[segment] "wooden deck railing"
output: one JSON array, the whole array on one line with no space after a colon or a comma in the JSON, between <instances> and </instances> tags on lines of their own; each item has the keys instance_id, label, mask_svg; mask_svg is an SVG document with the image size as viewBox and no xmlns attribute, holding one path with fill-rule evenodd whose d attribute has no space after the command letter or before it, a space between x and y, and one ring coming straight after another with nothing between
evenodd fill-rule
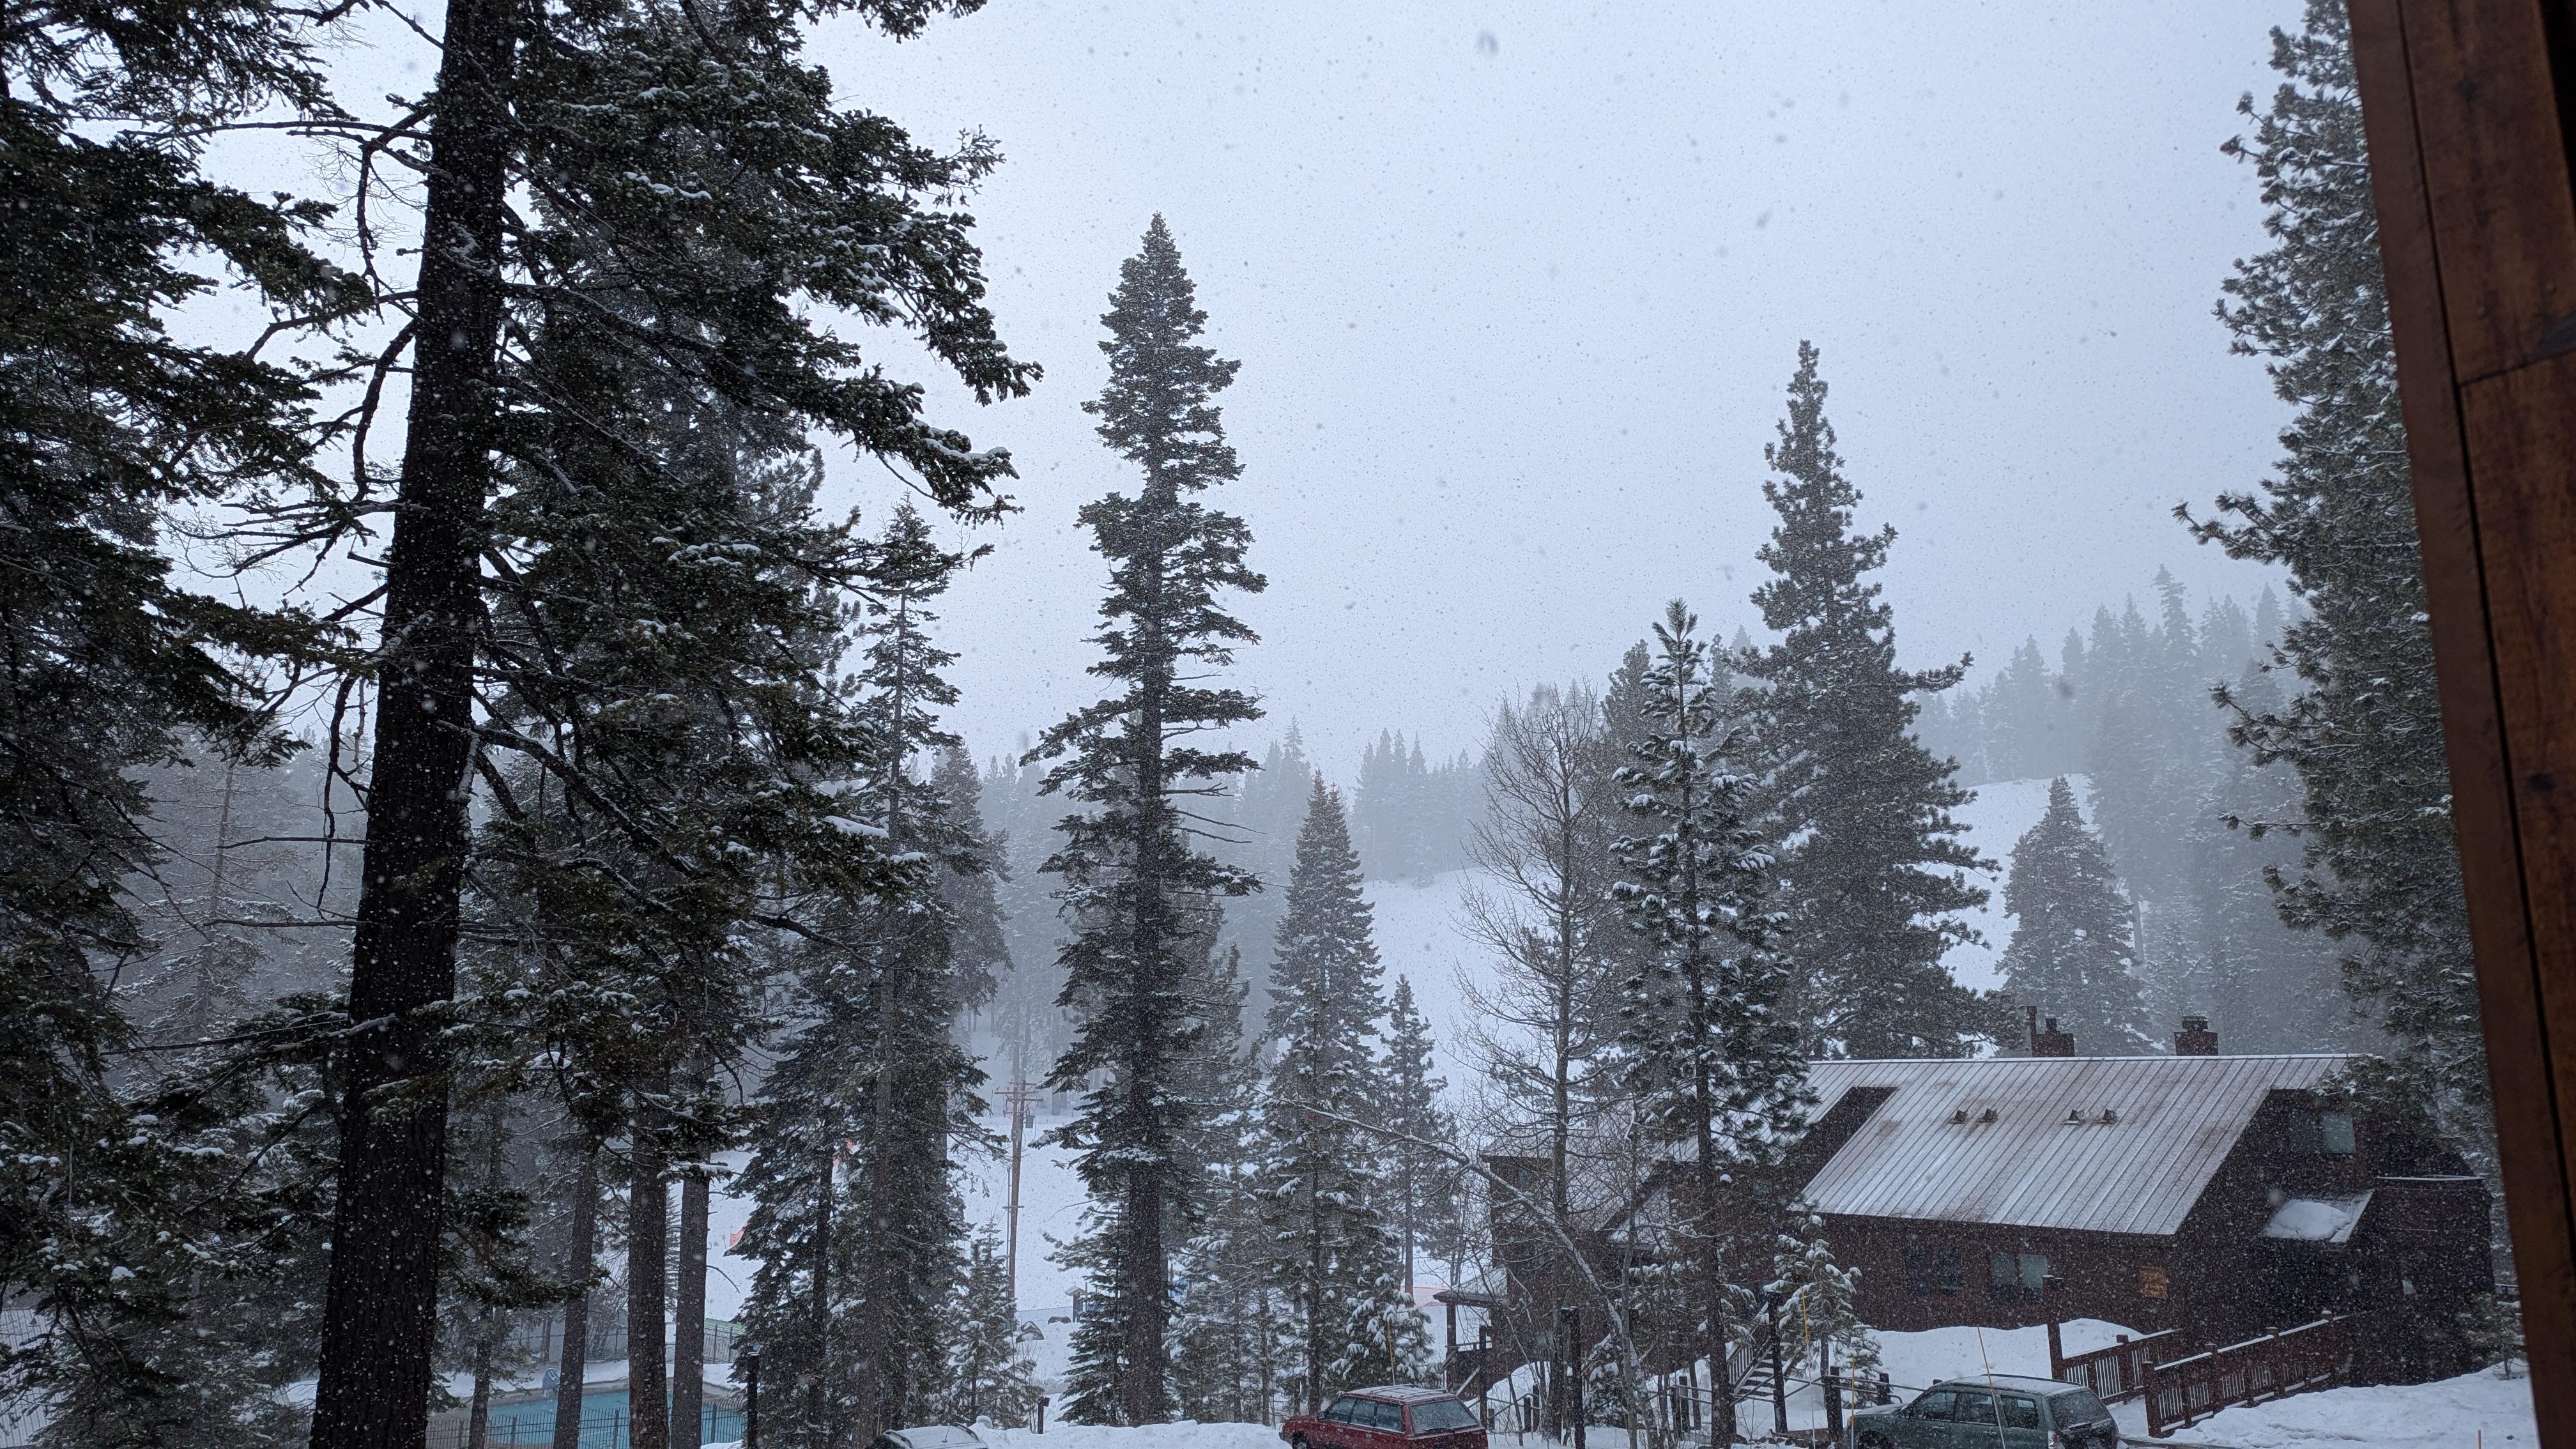
<instances>
[{"instance_id":1,"label":"wooden deck railing","mask_svg":"<svg viewBox=\"0 0 2576 1449\"><path fill-rule=\"evenodd\" d=\"M2351 1318L2335 1316L2165 1363L2147 1364L2143 1378L2149 1435L2157 1438L2233 1405L2258 1403L2341 1383L2349 1374L2352 1358Z\"/></svg>"},{"instance_id":2,"label":"wooden deck railing","mask_svg":"<svg viewBox=\"0 0 2576 1449\"><path fill-rule=\"evenodd\" d=\"M2113 1345L2073 1355L2061 1355L2053 1324L2050 1336L2052 1357L2051 1378L2085 1387L2107 1404L2143 1394L2148 1366L2156 1357L2180 1357L2186 1345L2181 1331L2169 1329L2135 1338L2122 1334Z\"/></svg>"}]
</instances>

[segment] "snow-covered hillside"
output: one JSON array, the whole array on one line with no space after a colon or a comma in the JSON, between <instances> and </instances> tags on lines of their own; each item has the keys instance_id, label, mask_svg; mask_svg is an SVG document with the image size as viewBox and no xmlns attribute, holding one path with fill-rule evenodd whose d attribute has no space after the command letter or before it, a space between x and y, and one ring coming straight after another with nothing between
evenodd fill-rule
<instances>
[{"instance_id":1,"label":"snow-covered hillside","mask_svg":"<svg viewBox=\"0 0 2576 1449\"><path fill-rule=\"evenodd\" d=\"M1472 1022L1460 976L1481 980L1491 965L1457 928L1462 902L1477 873L1461 869L1422 884L1375 882L1367 888L1389 984L1399 975L1408 977L1439 1041L1442 1067L1455 1091L1469 1081L1473 1068L1458 1048ZM2000 984L1998 963L2011 935L2012 920L2003 913L2002 878L2013 844L2037 822L2045 809L2049 782L2035 778L1977 786L1974 801L1956 813L1971 845L1997 867L1986 883L1991 894L1986 906L1969 917L1982 939L1954 947L1944 962L1961 984L1983 990ZM2081 798L2089 783L2080 775L2071 780Z\"/></svg>"},{"instance_id":2,"label":"snow-covered hillside","mask_svg":"<svg viewBox=\"0 0 2576 1449\"><path fill-rule=\"evenodd\" d=\"M2042 778L1989 783L1975 787L1975 799L1955 813L1967 829L1967 841L1996 868L1986 882L1990 894L1987 904L1969 918L1983 940L1955 946L1944 959L1955 980L1980 991L2000 985L1999 960L2010 940L2013 921L2003 910L2002 885L2014 844L2037 823L2045 811L2050 781ZM2079 775L2068 778L2090 821L2089 778Z\"/></svg>"}]
</instances>

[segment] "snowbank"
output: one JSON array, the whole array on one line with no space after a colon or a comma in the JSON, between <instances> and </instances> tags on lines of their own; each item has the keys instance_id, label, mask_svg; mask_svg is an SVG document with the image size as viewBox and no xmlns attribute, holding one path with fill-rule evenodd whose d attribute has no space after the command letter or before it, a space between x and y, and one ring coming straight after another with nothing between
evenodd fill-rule
<instances>
[{"instance_id":1,"label":"snowbank","mask_svg":"<svg viewBox=\"0 0 2576 1449\"><path fill-rule=\"evenodd\" d=\"M1185 1422L1129 1428L1057 1424L1051 1421L1044 1436L1021 1429L977 1429L989 1449L1281 1449L1277 1428L1251 1424Z\"/></svg>"},{"instance_id":2,"label":"snowbank","mask_svg":"<svg viewBox=\"0 0 2576 1449\"><path fill-rule=\"evenodd\" d=\"M2232 1408L2175 1432L2175 1440L2229 1446L2233 1449L2306 1449L2310 1446L2370 1446L2374 1449L2463 1449L2477 1445L2523 1448L2537 1444L2536 1420L2527 1377L2504 1379L2489 1370L2424 1385L2354 1387L2321 1391L2250 1407ZM2147 1444L2140 1405L2115 1406L2125 1435Z\"/></svg>"},{"instance_id":3,"label":"snowbank","mask_svg":"<svg viewBox=\"0 0 2576 1449\"><path fill-rule=\"evenodd\" d=\"M1279 1449L1278 1431L1273 1427L1248 1424L1183 1422L1130 1428L1051 1424L1043 1436L1024 1429L979 1428L975 1431L989 1449ZM742 1449L738 1443L707 1445L704 1449Z\"/></svg>"}]
</instances>

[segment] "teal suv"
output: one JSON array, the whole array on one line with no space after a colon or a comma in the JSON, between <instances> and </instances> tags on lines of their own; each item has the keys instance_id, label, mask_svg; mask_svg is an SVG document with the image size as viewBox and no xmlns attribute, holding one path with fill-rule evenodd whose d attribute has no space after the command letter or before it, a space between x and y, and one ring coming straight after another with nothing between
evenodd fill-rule
<instances>
[{"instance_id":1,"label":"teal suv","mask_svg":"<svg viewBox=\"0 0 2576 1449\"><path fill-rule=\"evenodd\" d=\"M2089 1390L2052 1380L2001 1375L1938 1383L1904 1405L1857 1409L1850 1419L1847 1442L1851 1449L2120 1449L2121 1439L2111 1413Z\"/></svg>"}]
</instances>

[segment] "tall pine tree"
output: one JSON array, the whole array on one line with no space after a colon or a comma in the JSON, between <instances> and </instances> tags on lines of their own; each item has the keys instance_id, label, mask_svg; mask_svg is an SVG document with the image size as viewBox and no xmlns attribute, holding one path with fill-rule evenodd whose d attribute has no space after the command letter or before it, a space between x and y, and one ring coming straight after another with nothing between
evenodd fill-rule
<instances>
[{"instance_id":1,"label":"tall pine tree","mask_svg":"<svg viewBox=\"0 0 2576 1449\"><path fill-rule=\"evenodd\" d=\"M942 1311L962 1270L964 1229L952 1182L957 1144L977 1144L980 1072L954 1040L962 996L952 943L954 920L937 874L983 871L981 847L936 781L919 778L916 763L956 744L936 715L957 696L940 672L954 657L931 641L929 608L959 560L935 547L924 517L901 506L871 552L880 592L862 605L854 625L860 647L851 711L870 733L869 757L841 796L844 825L932 868L902 892L835 901L818 912L802 946L795 1043L765 1084L745 1187L756 1203L743 1250L761 1261L748 1313L778 1374L799 1377L809 1391L782 1404L781 1427L825 1439L901 1426L946 1377Z\"/></svg>"},{"instance_id":2,"label":"tall pine tree","mask_svg":"<svg viewBox=\"0 0 2576 1449\"><path fill-rule=\"evenodd\" d=\"M133 1272L149 1250L196 1236L183 1210L203 1189L110 1092L107 1054L127 1044L131 1027L101 984L143 949L123 877L152 863L143 772L187 759L268 762L285 752L250 662L310 641L302 625L183 585L162 542L164 511L225 508L312 479L311 376L227 347L192 344L165 326L176 310L235 281L287 331L365 301L364 288L305 249L304 234L328 212L213 184L197 164L213 138L254 113L303 114L326 104L302 9L265 0L148 0L128 6L28 5L0 31L0 459L0 1019L0 1236L0 1283L83 1333L50 1333L0 1357L0 1397L37 1385L69 1397L59 1432L133 1444L187 1433L200 1405L175 1397L150 1353L128 1350L125 1328L157 1332L189 1285ZM230 1259L208 1239L206 1264Z\"/></svg>"},{"instance_id":3,"label":"tall pine tree","mask_svg":"<svg viewBox=\"0 0 2576 1449\"><path fill-rule=\"evenodd\" d=\"M1386 1116L1381 1070L1371 1050L1385 1006L1369 908L1340 795L1315 779L1279 936L1270 1036L1278 1054L1263 1101L1266 1198L1273 1245L1273 1271L1296 1327L1289 1350L1302 1411L1315 1413L1332 1393L1418 1368L1428 1340L1400 1277L1404 1261L1385 1186L1391 1155L1420 1151L1386 1141L1371 1130Z\"/></svg>"},{"instance_id":4,"label":"tall pine tree","mask_svg":"<svg viewBox=\"0 0 2576 1449\"><path fill-rule=\"evenodd\" d=\"M1941 956L1972 931L1962 914L1987 899L1968 874L1987 868L1951 813L1972 798L1953 781L1954 765L1929 754L1911 735L1918 692L1946 690L1964 674L1965 663L1919 673L1896 666L1892 612L1870 575L1883 565L1895 531L1856 532L1852 517L1861 495L1843 475L1814 346L1802 342L1778 441L1764 450L1774 476L1762 485L1780 520L1758 556L1773 572L1752 596L1779 641L1745 659L1742 670L1761 686L1758 726L1780 838L1797 842L1779 861L1782 948L1796 970L1795 1011L1807 1051L1816 1056L1890 1057L1964 1055L1978 1037L1996 1030L1992 1012L1949 976Z\"/></svg>"},{"instance_id":5,"label":"tall pine tree","mask_svg":"<svg viewBox=\"0 0 2576 1449\"><path fill-rule=\"evenodd\" d=\"M1424 1144L1450 1144L1457 1124L1441 1099L1448 1083L1436 1074L1433 1036L1415 1001L1409 979L1399 976L1389 1003L1381 1101L1384 1124L1391 1135L1396 1159L1388 1180L1389 1208L1402 1247L1404 1282L1417 1284L1416 1250L1451 1243L1459 1216L1460 1171L1450 1159Z\"/></svg>"},{"instance_id":6,"label":"tall pine tree","mask_svg":"<svg viewBox=\"0 0 2576 1449\"><path fill-rule=\"evenodd\" d=\"M2127 1055L2147 1049L2150 1041L2132 941L2132 913L2099 838L2086 826L2068 782L2062 776L2052 780L2045 814L2013 847L2004 907L2018 922L2000 962L2006 989L2016 1000L2058 1020L2088 1055Z\"/></svg>"},{"instance_id":7,"label":"tall pine tree","mask_svg":"<svg viewBox=\"0 0 2576 1449\"><path fill-rule=\"evenodd\" d=\"M1247 893L1257 882L1194 846L1188 803L1222 794L1224 781L1256 766L1248 754L1200 747L1194 738L1260 716L1251 695L1210 681L1255 634L1226 610L1225 594L1258 592L1266 582L1244 562L1251 535L1242 519L1200 503L1196 495L1241 473L1211 397L1232 382L1238 366L1196 342L1206 322L1170 232L1158 214L1122 274L1105 318L1110 383L1088 408L1105 443L1144 471L1137 495L1109 494L1078 515L1112 572L1097 643L1107 656L1089 669L1116 691L1049 729L1027 762L1053 758L1044 786L1087 807L1059 823L1064 842L1045 867L1064 880L1059 897L1077 932L1063 950L1063 1004L1085 1013L1076 1040L1051 1068L1050 1086L1083 1093L1081 1110L1058 1137L1073 1148L1096 1215L1099 1261L1119 1334L1114 1345L1093 1333L1074 1369L1078 1398L1090 1411L1129 1424L1160 1422L1171 1414L1168 1374L1169 1265L1192 1167L1175 1154L1198 1108L1173 1094L1175 1070L1196 1046L1186 978L1209 944L1202 926L1216 898Z\"/></svg>"},{"instance_id":8,"label":"tall pine tree","mask_svg":"<svg viewBox=\"0 0 2576 1449\"><path fill-rule=\"evenodd\" d=\"M1676 599L1656 627L1648 666L1638 681L1640 738L1618 776L1630 814L1658 828L1654 834L1622 837L1616 850L1633 877L1614 887L1623 912L1654 950L1642 969L1625 981L1625 1083L1639 1102L1641 1127L1653 1140L1685 1150L1687 1233L1697 1285L1693 1306L1705 1336L1692 1356L1723 1364L1728 1343L1729 1243L1723 1224L1746 1220L1747 1194L1803 1127L1808 1095L1797 1021L1788 1013L1789 975L1771 945L1780 924L1769 902L1774 849L1753 818L1757 783L1744 766L1750 736L1727 715L1722 676L1694 616ZM1713 1427L1721 1442L1734 1435L1732 1396L1720 1395Z\"/></svg>"},{"instance_id":9,"label":"tall pine tree","mask_svg":"<svg viewBox=\"0 0 2576 1449\"><path fill-rule=\"evenodd\" d=\"M2231 735L2261 762L2286 761L2299 773L2301 866L2278 875L2283 919L2341 942L2345 986L2396 1044L2397 1065L2492 1174L2491 1109L2466 910L2456 848L2415 515L2348 14L2332 0L2309 0L2299 31L2274 31L2272 65L2284 79L2262 111L2249 95L2238 106L2255 130L2225 148L2256 167L2273 247L2239 264L2218 307L2239 352L2266 358L2277 396L2297 409L2276 474L2253 491L2224 493L2194 532L2238 557L2285 565L2305 614L2283 629L2274 663L2295 672L2299 687L2274 702L2223 690L2221 701L2237 706Z\"/></svg>"},{"instance_id":10,"label":"tall pine tree","mask_svg":"<svg viewBox=\"0 0 2576 1449\"><path fill-rule=\"evenodd\" d=\"M375 514L391 517L372 677L380 685L349 993L354 1030L343 1043L341 1180L314 1423L316 1449L379 1449L419 1438L431 1389L446 1108L436 1082L453 991L474 754L517 747L477 731L491 504L505 457L542 469L569 432L605 454L638 448L656 405L709 394L798 434L814 428L905 468L946 508L990 513L1009 457L921 419L922 391L820 320L825 312L908 332L982 399L1025 392L1034 370L1006 356L984 306L981 261L955 202L997 159L981 142L951 156L921 148L885 119L836 107L831 79L802 57L807 9L635 0L575 8L450 0L439 19L440 71L414 117L373 139L398 149L425 133L415 282L404 293L410 320L375 363L378 377L410 365L399 475L390 483L357 458L346 496L322 500L311 528L340 536ZM530 342L579 317L592 324L589 372L570 376L530 356ZM972 0L861 0L850 8L899 37ZM362 227L370 267L394 265Z\"/></svg>"}]
</instances>

